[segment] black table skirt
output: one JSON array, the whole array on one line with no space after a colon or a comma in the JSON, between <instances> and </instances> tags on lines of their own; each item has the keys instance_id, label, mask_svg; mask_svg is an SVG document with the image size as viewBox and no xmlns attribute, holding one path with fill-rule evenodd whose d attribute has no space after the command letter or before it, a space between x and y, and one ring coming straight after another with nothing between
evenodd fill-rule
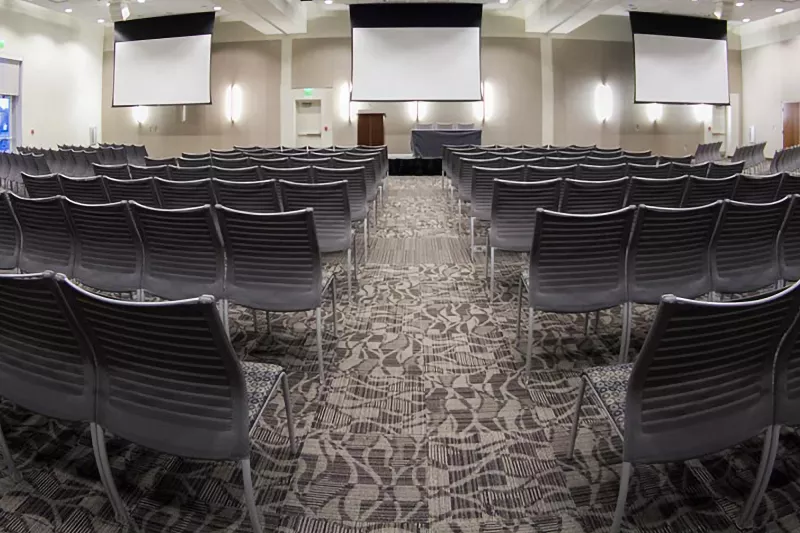
<instances>
[{"instance_id":1,"label":"black table skirt","mask_svg":"<svg viewBox=\"0 0 800 533\"><path fill-rule=\"evenodd\" d=\"M389 173L394 176L413 175L417 175L440 176L442 171L442 158L397 158L395 159L389 158Z\"/></svg>"}]
</instances>

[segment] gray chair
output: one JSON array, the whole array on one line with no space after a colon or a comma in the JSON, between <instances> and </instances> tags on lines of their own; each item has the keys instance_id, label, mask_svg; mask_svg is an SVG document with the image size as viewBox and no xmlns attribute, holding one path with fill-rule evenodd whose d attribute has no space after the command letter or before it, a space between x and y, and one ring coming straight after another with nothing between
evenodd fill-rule
<instances>
[{"instance_id":1,"label":"gray chair","mask_svg":"<svg viewBox=\"0 0 800 533\"><path fill-rule=\"evenodd\" d=\"M594 214L605 213L619 210L624 206L629 182L628 178L619 178L614 180L604 181L588 181L567 179L564 183L564 190L560 207L560 212L574 214Z\"/></svg>"},{"instance_id":2,"label":"gray chair","mask_svg":"<svg viewBox=\"0 0 800 533\"><path fill-rule=\"evenodd\" d=\"M458 203L458 213L461 214L461 204L471 202L471 197L473 170L474 166L502 168L504 162L501 157L496 156L488 159L481 159L461 158L456 184L456 188Z\"/></svg>"},{"instance_id":3,"label":"gray chair","mask_svg":"<svg viewBox=\"0 0 800 533\"><path fill-rule=\"evenodd\" d=\"M687 164L691 164L693 157L692 155L677 156L661 155L659 157L659 164L664 163L678 163L686 165Z\"/></svg>"},{"instance_id":4,"label":"gray chair","mask_svg":"<svg viewBox=\"0 0 800 533\"><path fill-rule=\"evenodd\" d=\"M212 176L212 167L203 165L204 166L190 167L184 167L168 166L168 179L172 181L194 181L204 179L210 179Z\"/></svg>"},{"instance_id":5,"label":"gray chair","mask_svg":"<svg viewBox=\"0 0 800 533\"><path fill-rule=\"evenodd\" d=\"M649 206L669 208L676 208L680 207L684 196L688 180L685 176L682 177L661 179L633 177L630 178L627 200L627 205L639 205L644 204Z\"/></svg>"},{"instance_id":6,"label":"gray chair","mask_svg":"<svg viewBox=\"0 0 800 533\"><path fill-rule=\"evenodd\" d=\"M782 197L778 195L784 175L780 173L776 174L764 176L750 176L743 174L739 175L732 199L737 201L751 203L769 203Z\"/></svg>"},{"instance_id":7,"label":"gray chair","mask_svg":"<svg viewBox=\"0 0 800 533\"><path fill-rule=\"evenodd\" d=\"M112 165L108 164L92 164L93 175L98 176L104 176L121 180L132 178L127 164Z\"/></svg>"},{"instance_id":8,"label":"gray chair","mask_svg":"<svg viewBox=\"0 0 800 533\"><path fill-rule=\"evenodd\" d=\"M249 164L260 167L263 166L275 168L284 168L288 167L289 160L288 157L258 156L249 156Z\"/></svg>"},{"instance_id":9,"label":"gray chair","mask_svg":"<svg viewBox=\"0 0 800 533\"><path fill-rule=\"evenodd\" d=\"M773 369L775 357L785 333L789 331L796 335L797 325L791 326L800 306L800 290L794 287L766 298L742 302L717 303L690 300L668 295L663 297L657 311L655 321L634 364L597 367L584 371L576 405L567 457L572 459L585 391L590 390L623 442L623 463L616 509L610 532L618 533L621 527L630 478L634 465L685 461L718 452L766 432L767 440L776 436L773 431ZM759 486L755 484L748 501L753 500ZM762 469L767 461L766 452L762 458Z\"/></svg>"},{"instance_id":10,"label":"gray chair","mask_svg":"<svg viewBox=\"0 0 800 533\"><path fill-rule=\"evenodd\" d=\"M518 182L524 182L526 167L520 166L497 168L477 166L473 167L473 178L469 216L470 236L470 252L472 260L474 260L475 246L475 221L490 222L492 218L492 205L494 194L495 179Z\"/></svg>"},{"instance_id":11,"label":"gray chair","mask_svg":"<svg viewBox=\"0 0 800 533\"><path fill-rule=\"evenodd\" d=\"M159 178L153 178L160 202L163 209L178 209L208 205L214 205L216 202L211 184L211 179L202 179L191 181L177 181L163 180Z\"/></svg>"},{"instance_id":12,"label":"gray chair","mask_svg":"<svg viewBox=\"0 0 800 533\"><path fill-rule=\"evenodd\" d=\"M167 210L147 207L131 201L131 209L143 246L145 259L142 277L142 288L149 293L165 299L178 300L206 294L219 298L223 297L225 256L221 240L211 206ZM223 311L227 308L223 301Z\"/></svg>"},{"instance_id":13,"label":"gray chair","mask_svg":"<svg viewBox=\"0 0 800 533\"><path fill-rule=\"evenodd\" d=\"M627 176L656 179L665 179L671 176L672 165L668 162L654 165L643 165L629 162L627 169Z\"/></svg>"},{"instance_id":14,"label":"gray chair","mask_svg":"<svg viewBox=\"0 0 800 533\"><path fill-rule=\"evenodd\" d=\"M573 313L584 313L619 306L623 307L623 324L627 323L629 311L626 278L626 252L637 207L629 206L617 211L599 214L568 214L536 209L529 270L520 277L518 298L517 339L521 342L521 320L523 287L527 286L529 313L526 370L531 371L535 311Z\"/></svg>"},{"instance_id":15,"label":"gray chair","mask_svg":"<svg viewBox=\"0 0 800 533\"><path fill-rule=\"evenodd\" d=\"M494 301L495 285L494 258L496 250L524 253L528 253L532 242L537 209L558 210L563 180L553 179L548 181L528 182L523 183L501 180L494 181L491 217L491 223L487 237L487 259L486 270L489 277L489 300Z\"/></svg>"},{"instance_id":16,"label":"gray chair","mask_svg":"<svg viewBox=\"0 0 800 533\"><path fill-rule=\"evenodd\" d=\"M346 154L338 157L333 157L329 166L337 168L341 168L364 167L365 178L366 182L366 196L367 202L372 204L375 217L375 221L377 225L378 199L380 184L379 164L377 158L356 156Z\"/></svg>"},{"instance_id":17,"label":"gray chair","mask_svg":"<svg viewBox=\"0 0 800 533\"><path fill-rule=\"evenodd\" d=\"M592 161L586 159L591 159L584 156L573 157L555 156L547 156L543 165L541 166L556 167L565 167L587 163L592 164ZM613 163L609 162L609 165L613 164L624 163L624 159L620 157L620 160Z\"/></svg>"},{"instance_id":18,"label":"gray chair","mask_svg":"<svg viewBox=\"0 0 800 533\"><path fill-rule=\"evenodd\" d=\"M457 123L456 125L456 129L461 130L471 130L475 129L475 123Z\"/></svg>"},{"instance_id":19,"label":"gray chair","mask_svg":"<svg viewBox=\"0 0 800 533\"><path fill-rule=\"evenodd\" d=\"M155 184L154 178L142 178L127 180L116 180L109 178L103 178L103 182L108 198L111 202L128 201L126 200L134 201L147 207L159 208L161 206Z\"/></svg>"},{"instance_id":20,"label":"gray chair","mask_svg":"<svg viewBox=\"0 0 800 533\"><path fill-rule=\"evenodd\" d=\"M179 159L190 160L210 160L211 154L210 152L198 153L189 153L183 152Z\"/></svg>"},{"instance_id":21,"label":"gray chair","mask_svg":"<svg viewBox=\"0 0 800 533\"><path fill-rule=\"evenodd\" d=\"M56 175L55 174L39 176L34 176L23 172L20 175L28 197L33 198L47 198L62 194L62 191Z\"/></svg>"},{"instance_id":22,"label":"gray chair","mask_svg":"<svg viewBox=\"0 0 800 533\"><path fill-rule=\"evenodd\" d=\"M296 183L302 183L311 184L313 180L312 175L312 166L290 167L284 168L261 166L261 174L263 179L274 179L280 181L290 181Z\"/></svg>"},{"instance_id":23,"label":"gray chair","mask_svg":"<svg viewBox=\"0 0 800 533\"><path fill-rule=\"evenodd\" d=\"M311 208L274 214L247 213L217 206L219 224L223 235L228 263L225 287L225 298L240 305L269 312L295 312L315 310L316 320L317 353L320 382L324 384L323 329L321 306L324 293L331 291L334 325L334 336L337 336L336 313L336 280L333 274L324 279L317 235L319 225Z\"/></svg>"},{"instance_id":24,"label":"gray chair","mask_svg":"<svg viewBox=\"0 0 800 533\"><path fill-rule=\"evenodd\" d=\"M730 178L714 179L693 176L689 176L686 191L681 207L697 207L711 203L721 199L730 199L733 195L735 190L737 179L735 176Z\"/></svg>"},{"instance_id":25,"label":"gray chair","mask_svg":"<svg viewBox=\"0 0 800 533\"><path fill-rule=\"evenodd\" d=\"M99 444L96 434L96 370L90 355L85 348L85 342L73 333L75 325L50 271L45 274L19 275L0 275L0 389L4 398L26 409L49 417L68 421L89 423L92 445L98 460ZM10 451L0 430L0 443L8 472L18 480L22 478L15 468ZM97 460L101 481L108 488L101 462Z\"/></svg>"},{"instance_id":26,"label":"gray chair","mask_svg":"<svg viewBox=\"0 0 800 533\"><path fill-rule=\"evenodd\" d=\"M63 204L72 225L74 239L75 257L73 277L87 286L103 291L136 293L140 290L143 264L144 259L142 245L126 201L99 205L85 205L66 199ZM137 296L141 298L141 292Z\"/></svg>"},{"instance_id":27,"label":"gray chair","mask_svg":"<svg viewBox=\"0 0 800 533\"><path fill-rule=\"evenodd\" d=\"M621 164L600 166L584 164L578 165L577 172L575 178L584 181L610 181L628 176L627 169L627 164L623 163Z\"/></svg>"},{"instance_id":28,"label":"gray chair","mask_svg":"<svg viewBox=\"0 0 800 533\"><path fill-rule=\"evenodd\" d=\"M8 193L2 193L0 196L0 269L7 270L15 269L18 267L20 244L20 236L19 229L8 199Z\"/></svg>"},{"instance_id":29,"label":"gray chair","mask_svg":"<svg viewBox=\"0 0 800 533\"><path fill-rule=\"evenodd\" d=\"M726 200L711 244L711 269L714 292L719 293L740 293L762 289L781 280L780 268L778 261L779 233L791 201L790 196L781 200L767 204L750 204Z\"/></svg>"},{"instance_id":30,"label":"gray chair","mask_svg":"<svg viewBox=\"0 0 800 533\"><path fill-rule=\"evenodd\" d=\"M258 213L275 213L283 211L280 204L280 194L275 180L268 180L248 182L230 181L214 179L212 183L216 200L220 204L228 208L240 211Z\"/></svg>"},{"instance_id":31,"label":"gray chair","mask_svg":"<svg viewBox=\"0 0 800 533\"><path fill-rule=\"evenodd\" d=\"M707 176L709 178L715 179L720 178L725 178L738 175L744 170L744 161L742 161L729 163L713 161L710 164Z\"/></svg>"},{"instance_id":32,"label":"gray chair","mask_svg":"<svg viewBox=\"0 0 800 533\"><path fill-rule=\"evenodd\" d=\"M800 280L800 198L793 196L789 207L780 233L778 250L780 271L780 276L783 281L793 281Z\"/></svg>"},{"instance_id":33,"label":"gray chair","mask_svg":"<svg viewBox=\"0 0 800 533\"><path fill-rule=\"evenodd\" d=\"M72 276L75 254L71 225L62 205L62 196L48 198L34 199L22 198L10 192L8 197L20 229L21 243L19 261L19 269L23 272L32 273L50 270Z\"/></svg>"},{"instance_id":34,"label":"gray chair","mask_svg":"<svg viewBox=\"0 0 800 533\"><path fill-rule=\"evenodd\" d=\"M164 158L160 158L144 157L144 162L145 166L167 166L171 165L173 166L177 166L177 158L173 157Z\"/></svg>"},{"instance_id":35,"label":"gray chair","mask_svg":"<svg viewBox=\"0 0 800 533\"><path fill-rule=\"evenodd\" d=\"M316 226L316 235L319 242L320 253L346 253L346 262L348 285L348 293L352 298L352 283L350 273L357 279L357 262L354 257L355 240L353 237L347 181L343 181L320 184L306 184L281 181L279 185L282 197L282 204L285 211L298 211L308 208L313 208L313 216Z\"/></svg>"},{"instance_id":36,"label":"gray chair","mask_svg":"<svg viewBox=\"0 0 800 533\"><path fill-rule=\"evenodd\" d=\"M323 166L331 162L331 157L311 157L306 154L303 156L289 156L289 163L294 166Z\"/></svg>"},{"instance_id":37,"label":"gray chair","mask_svg":"<svg viewBox=\"0 0 800 533\"><path fill-rule=\"evenodd\" d=\"M242 156L234 158L212 156L212 166L218 169L236 169L245 168L252 165L251 164L248 158Z\"/></svg>"},{"instance_id":38,"label":"gray chair","mask_svg":"<svg viewBox=\"0 0 800 533\"><path fill-rule=\"evenodd\" d=\"M104 204L109 202L106 190L103 185L103 177L72 178L59 175L58 178L59 183L65 197L75 202L86 204Z\"/></svg>"},{"instance_id":39,"label":"gray chair","mask_svg":"<svg viewBox=\"0 0 800 533\"><path fill-rule=\"evenodd\" d=\"M368 227L369 212L368 201L368 188L366 168L362 166L355 166L347 168L335 168L313 167L313 178L315 183L330 183L345 180L348 184L348 192L351 218L352 222L361 222L364 235L364 258L368 255L369 232Z\"/></svg>"},{"instance_id":40,"label":"gray chair","mask_svg":"<svg viewBox=\"0 0 800 533\"><path fill-rule=\"evenodd\" d=\"M228 181L236 181L245 182L260 181L262 178L258 166L250 166L248 167L233 168L215 167L212 168L212 173L214 178L222 179Z\"/></svg>"},{"instance_id":41,"label":"gray chair","mask_svg":"<svg viewBox=\"0 0 800 533\"><path fill-rule=\"evenodd\" d=\"M791 174L785 173L781 181L776 198L781 198L787 195L791 195L800 194L800 176Z\"/></svg>"},{"instance_id":42,"label":"gray chair","mask_svg":"<svg viewBox=\"0 0 800 533\"><path fill-rule=\"evenodd\" d=\"M631 304L641 304L654 305L659 303L663 294L670 294L693 299L711 292L713 288L710 267L710 252L712 238L724 203L719 200L713 204L695 208L677 209L640 205L628 248L626 275L628 300L625 304L628 308L625 313L627 321L623 326L622 346L620 352L620 363L627 362L631 329Z\"/></svg>"},{"instance_id":43,"label":"gray chair","mask_svg":"<svg viewBox=\"0 0 800 533\"><path fill-rule=\"evenodd\" d=\"M540 166L536 165L528 166L526 170L525 181L547 181L559 178L574 178L577 172L577 165L572 165L560 167L550 167Z\"/></svg>"},{"instance_id":44,"label":"gray chair","mask_svg":"<svg viewBox=\"0 0 800 533\"><path fill-rule=\"evenodd\" d=\"M671 177L675 177L685 175L701 177L707 177L709 170L710 162L696 164L672 162Z\"/></svg>"},{"instance_id":45,"label":"gray chair","mask_svg":"<svg viewBox=\"0 0 800 533\"><path fill-rule=\"evenodd\" d=\"M143 166L129 165L130 179L140 179L154 177L159 177L163 179L169 179L169 168L167 165L153 166Z\"/></svg>"},{"instance_id":46,"label":"gray chair","mask_svg":"<svg viewBox=\"0 0 800 533\"><path fill-rule=\"evenodd\" d=\"M643 166L653 166L658 164L659 160L658 156L641 156L625 155L624 157L625 161L629 164L633 164Z\"/></svg>"},{"instance_id":47,"label":"gray chair","mask_svg":"<svg viewBox=\"0 0 800 533\"><path fill-rule=\"evenodd\" d=\"M214 298L207 296L176 302L143 303L112 300L89 293L65 280L59 280L60 289L76 318L76 325L85 335L97 365L97 428L92 437L98 441L99 453L112 499L126 517L125 506L115 487L105 447L105 429L115 436L160 452L197 459L239 462L242 469L245 500L253 530L262 533L250 471L250 439L265 406L281 386L287 418L291 451L297 453L287 378L282 368L271 364L239 362L215 310Z\"/></svg>"},{"instance_id":48,"label":"gray chair","mask_svg":"<svg viewBox=\"0 0 800 533\"><path fill-rule=\"evenodd\" d=\"M208 168L210 173L210 168L212 165L212 159L209 157L205 158L190 159L182 158L177 158L178 167L186 170L194 168Z\"/></svg>"}]
</instances>

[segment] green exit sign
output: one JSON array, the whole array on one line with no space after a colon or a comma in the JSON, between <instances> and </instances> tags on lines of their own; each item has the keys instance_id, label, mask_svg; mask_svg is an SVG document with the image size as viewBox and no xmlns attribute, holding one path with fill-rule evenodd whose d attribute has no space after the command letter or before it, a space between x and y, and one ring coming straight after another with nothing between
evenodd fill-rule
<instances>
[{"instance_id":1,"label":"green exit sign","mask_svg":"<svg viewBox=\"0 0 800 533\"><path fill-rule=\"evenodd\" d=\"M313 89L311 88L305 88L303 89L304 95L308 97L313 96Z\"/></svg>"},{"instance_id":2,"label":"green exit sign","mask_svg":"<svg viewBox=\"0 0 800 533\"><path fill-rule=\"evenodd\" d=\"M5 46L5 42L4 40L0 40L0 49L3 49Z\"/></svg>"}]
</instances>

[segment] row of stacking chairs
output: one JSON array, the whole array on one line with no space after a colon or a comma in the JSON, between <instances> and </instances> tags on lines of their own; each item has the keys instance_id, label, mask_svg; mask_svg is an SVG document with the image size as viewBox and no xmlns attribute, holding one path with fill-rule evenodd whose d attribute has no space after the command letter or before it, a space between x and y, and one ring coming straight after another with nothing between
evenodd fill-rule
<instances>
[{"instance_id":1,"label":"row of stacking chairs","mask_svg":"<svg viewBox=\"0 0 800 533\"><path fill-rule=\"evenodd\" d=\"M34 198L46 198L62 195L77 203L93 205L124 201L134 201L148 207L166 209L183 209L217 204L244 212L269 213L312 207L316 209L316 218L327 225L318 231L320 248L323 253L346 252L348 294L352 293L351 274L357 282L357 263L356 242L353 237L351 250L351 233L342 229L343 222L362 223L364 258L368 253L369 241L368 208L364 200L363 183L360 189L357 181L342 180L340 175L318 179L314 185L272 180L249 182L233 182L215 179L177 182L155 178L145 178L137 180L118 180L103 177L89 178L72 178L60 176L56 178L27 177L26 182L35 193ZM285 203L284 194L290 195Z\"/></svg>"},{"instance_id":2,"label":"row of stacking chairs","mask_svg":"<svg viewBox=\"0 0 800 533\"><path fill-rule=\"evenodd\" d=\"M137 302L114 300L88 292L59 274L48 272L21 275L0 275L0 383L3 397L17 405L44 416L88 424L99 476L118 520L134 527L122 497L118 494L106 447L106 433L158 452L196 459L239 462L243 473L244 497L254 532L262 533L250 469L250 441L265 406L282 387L291 452L297 452L287 376L279 365L240 361L225 333L213 297L208 295L172 302ZM21 478L1 430L0 441L7 470L18 482ZM128 233L111 240L120 243L132 236Z\"/></svg>"},{"instance_id":3,"label":"row of stacking chairs","mask_svg":"<svg viewBox=\"0 0 800 533\"><path fill-rule=\"evenodd\" d=\"M21 173L38 174L46 174L50 172L49 167L43 155L6 153L0 152L0 186L6 189L17 191L21 185Z\"/></svg>"},{"instance_id":4,"label":"row of stacking chairs","mask_svg":"<svg viewBox=\"0 0 800 533\"><path fill-rule=\"evenodd\" d=\"M228 302L269 312L294 312L317 310L317 355L320 377L324 383L321 309L323 296L329 292L335 309L335 274L323 274L320 244L335 235L340 241L340 250L350 249L352 238L349 218L345 212L335 220L319 209L320 188L336 189L329 185L283 184L283 205L289 208L315 201L318 205L280 213L246 213L219 205L170 210L151 208L132 202L91 205L78 204L62 197L27 199L9 193L0 203L0 262L4 268L18 268L23 272L55 271L94 289L118 293L131 291L141 300L145 293L170 301L206 295L222 300L223 324L227 324ZM315 188L312 199L308 188Z\"/></svg>"},{"instance_id":5,"label":"row of stacking chairs","mask_svg":"<svg viewBox=\"0 0 800 533\"><path fill-rule=\"evenodd\" d=\"M752 529L752 521L768 486L778 453L797 459L793 446L780 449L781 427L800 425L800 390L796 377L800 362L800 319L800 288L797 283L786 289L723 303L691 300L671 295L660 297L654 320L635 363L591 368L584 370L575 405L566 459L590 453L597 445L590 440L576 448L582 406L588 393L594 409L598 407L622 442L622 465L617 502L610 533L619 533L622 525L630 479L636 464L679 463L716 454L727 448L737 464L738 445L764 434L761 460L737 522L739 530ZM651 502L637 502L636 513L648 514ZM782 479L776 490L780 499L786 481Z\"/></svg>"},{"instance_id":6,"label":"row of stacking chairs","mask_svg":"<svg viewBox=\"0 0 800 533\"><path fill-rule=\"evenodd\" d=\"M598 166L581 164L561 167L542 167L534 160L533 164L523 163L520 159L494 157L490 159L464 158L457 160L453 183L459 204L471 202L475 168L486 169L491 168L506 172L511 175L519 175L520 168L524 168L521 181L543 181L556 178L579 179L585 181L611 181L630 176L658 179L666 179L687 175L719 179L730 177L742 172L744 167L743 162L733 163L708 163L697 165L688 165L676 163L667 163L660 165L648 165L622 164L611 166Z\"/></svg>"},{"instance_id":7,"label":"row of stacking chairs","mask_svg":"<svg viewBox=\"0 0 800 533\"><path fill-rule=\"evenodd\" d=\"M490 278L490 295L494 297L494 251L528 252L535 229L535 212L540 208L569 214L590 215L619 210L626 206L646 205L667 209L699 207L720 200L732 199L739 202L757 204L767 204L790 195L800 194L800 177L779 174L770 176L756 177L745 175L724 179L684 177L667 180L655 180L644 178L625 178L608 182L590 182L558 179L542 182L524 182L495 179L490 187L479 189L470 220L471 243L474 251L474 220L488 221L490 226L487 238L487 272Z\"/></svg>"},{"instance_id":8,"label":"row of stacking chairs","mask_svg":"<svg viewBox=\"0 0 800 533\"><path fill-rule=\"evenodd\" d=\"M657 304L664 293L692 299L707 294L733 294L759 290L784 281L800 279L800 196L795 195L767 204L752 204L723 199L700 207L675 209L646 206L629 206L613 212L593 215L576 215L537 208L534 217L534 233L527 250L531 253L529 275L522 276L520 286L528 284L530 309L548 312L582 313L623 306L623 332L619 358L627 363L629 343L631 304ZM528 339L529 357L533 337L529 330Z\"/></svg>"},{"instance_id":9,"label":"row of stacking chairs","mask_svg":"<svg viewBox=\"0 0 800 533\"><path fill-rule=\"evenodd\" d=\"M770 165L770 172L794 172L800 169L800 145L791 147L776 151Z\"/></svg>"},{"instance_id":10,"label":"row of stacking chairs","mask_svg":"<svg viewBox=\"0 0 800 533\"><path fill-rule=\"evenodd\" d=\"M737 147L734 152L734 153L729 159L732 161L744 161L744 166L745 170L757 173L759 171L766 161L765 152L766 142L761 142Z\"/></svg>"},{"instance_id":11,"label":"row of stacking chairs","mask_svg":"<svg viewBox=\"0 0 800 533\"><path fill-rule=\"evenodd\" d=\"M107 165L128 164L143 165L147 152L144 145L121 145L117 146L107 145L101 145L97 147L82 149L61 148L57 150L33 148L19 148L20 152L44 156L51 171L69 174L75 165L75 152L89 152L97 155L89 158L89 163L96 162Z\"/></svg>"},{"instance_id":12,"label":"row of stacking chairs","mask_svg":"<svg viewBox=\"0 0 800 533\"><path fill-rule=\"evenodd\" d=\"M722 159L721 151L722 141L718 141L711 143L698 144L694 157L694 162L697 163L714 162Z\"/></svg>"}]
</instances>

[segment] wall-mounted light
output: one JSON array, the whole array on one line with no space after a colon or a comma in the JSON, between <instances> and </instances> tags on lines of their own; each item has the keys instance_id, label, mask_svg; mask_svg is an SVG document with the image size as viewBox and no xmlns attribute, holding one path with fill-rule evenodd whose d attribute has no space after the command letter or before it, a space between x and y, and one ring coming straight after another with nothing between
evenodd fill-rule
<instances>
[{"instance_id":1,"label":"wall-mounted light","mask_svg":"<svg viewBox=\"0 0 800 533\"><path fill-rule=\"evenodd\" d=\"M700 122L707 124L711 122L713 115L713 110L712 106L705 104L696 104L694 107L694 112L696 119Z\"/></svg>"},{"instance_id":2,"label":"wall-mounted light","mask_svg":"<svg viewBox=\"0 0 800 533\"><path fill-rule=\"evenodd\" d=\"M494 108L494 102L493 87L490 82L484 80L481 84L482 99L478 101L473 102L473 115L476 122L486 123L493 116Z\"/></svg>"},{"instance_id":3,"label":"wall-mounted light","mask_svg":"<svg viewBox=\"0 0 800 533\"><path fill-rule=\"evenodd\" d=\"M594 106L597 119L601 122L606 122L611 118L613 111L613 95L610 86L600 82L595 89L594 98Z\"/></svg>"},{"instance_id":4,"label":"wall-mounted light","mask_svg":"<svg viewBox=\"0 0 800 533\"><path fill-rule=\"evenodd\" d=\"M148 108L144 106L137 106L132 108L132 115L134 120L138 125L142 125L146 122L148 118L149 112Z\"/></svg>"},{"instance_id":5,"label":"wall-mounted light","mask_svg":"<svg viewBox=\"0 0 800 533\"><path fill-rule=\"evenodd\" d=\"M226 118L232 123L239 122L242 116L243 104L243 99L241 87L236 84L231 84L226 91Z\"/></svg>"},{"instance_id":6,"label":"wall-mounted light","mask_svg":"<svg viewBox=\"0 0 800 533\"><path fill-rule=\"evenodd\" d=\"M663 105L659 103L651 103L646 106L647 117L649 121L654 123L658 121L662 118L663 114Z\"/></svg>"}]
</instances>

